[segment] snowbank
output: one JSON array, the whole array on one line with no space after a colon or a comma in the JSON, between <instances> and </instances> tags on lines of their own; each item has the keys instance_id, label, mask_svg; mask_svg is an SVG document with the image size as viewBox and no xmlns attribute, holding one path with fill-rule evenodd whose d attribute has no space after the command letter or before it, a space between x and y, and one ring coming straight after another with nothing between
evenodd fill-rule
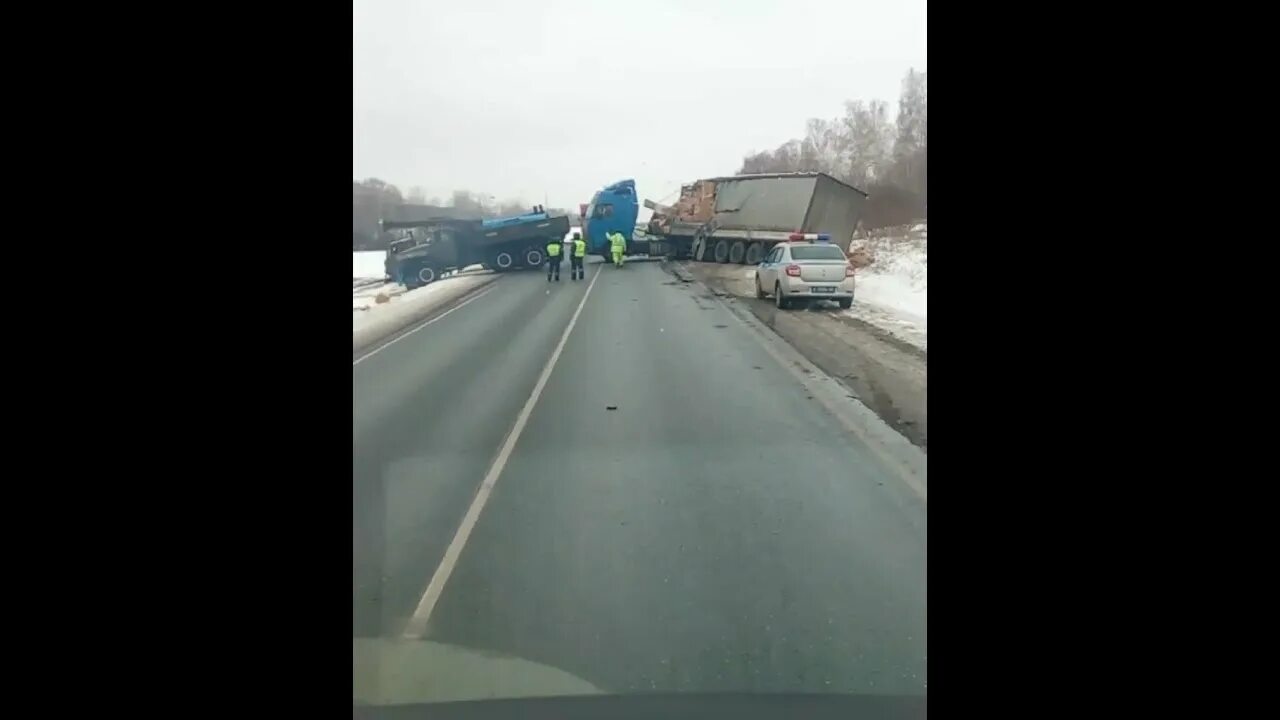
<instances>
[{"instance_id":1,"label":"snowbank","mask_svg":"<svg viewBox=\"0 0 1280 720\"><path fill-rule=\"evenodd\" d=\"M379 306L398 301L400 297L406 293L406 287L395 283L376 283L370 285L366 285L353 290L353 311L358 315ZM387 303L377 303L377 295L384 295L387 299Z\"/></svg>"},{"instance_id":2,"label":"snowbank","mask_svg":"<svg viewBox=\"0 0 1280 720\"><path fill-rule=\"evenodd\" d=\"M384 265L385 251L354 251L353 256L353 278L385 278L385 270Z\"/></svg>"},{"instance_id":3,"label":"snowbank","mask_svg":"<svg viewBox=\"0 0 1280 720\"><path fill-rule=\"evenodd\" d=\"M461 273L447 275L432 284L411 291L396 283L386 283L366 285L353 290L353 330L369 322L372 317L380 316L387 308L407 302L412 303L424 298L451 292L458 282L476 277L494 277L492 273L475 264ZM378 302L379 295L384 298L384 302ZM474 287L473 283L466 287Z\"/></svg>"},{"instance_id":4,"label":"snowbank","mask_svg":"<svg viewBox=\"0 0 1280 720\"><path fill-rule=\"evenodd\" d=\"M892 331L896 329L913 340L927 338L927 225L922 223L910 228L902 228L898 234L876 236L864 241L855 240L851 249L861 247L867 249L875 258L869 267L858 270L855 276L855 307L847 313L883 326Z\"/></svg>"},{"instance_id":5,"label":"snowbank","mask_svg":"<svg viewBox=\"0 0 1280 720\"><path fill-rule=\"evenodd\" d=\"M353 351L357 351L422 319L438 307L449 303L474 290L497 280L499 276L493 273L475 273L448 278L411 291L405 291L403 286L392 286L400 289L393 294L388 293L388 302L371 304L367 310L353 312Z\"/></svg>"}]
</instances>

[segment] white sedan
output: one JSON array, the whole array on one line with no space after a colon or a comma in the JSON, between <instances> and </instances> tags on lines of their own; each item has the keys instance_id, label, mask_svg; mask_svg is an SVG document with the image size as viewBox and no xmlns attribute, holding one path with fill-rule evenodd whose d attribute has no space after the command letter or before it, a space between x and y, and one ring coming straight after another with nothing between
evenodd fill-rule
<instances>
[{"instance_id":1,"label":"white sedan","mask_svg":"<svg viewBox=\"0 0 1280 720\"><path fill-rule=\"evenodd\" d=\"M854 270L841 248L829 242L828 236L816 234L792 235L792 241L776 244L758 266L755 274L756 296L762 299L772 294L778 308L785 309L797 304L806 306L816 300L834 300L844 309L851 308L854 291Z\"/></svg>"}]
</instances>

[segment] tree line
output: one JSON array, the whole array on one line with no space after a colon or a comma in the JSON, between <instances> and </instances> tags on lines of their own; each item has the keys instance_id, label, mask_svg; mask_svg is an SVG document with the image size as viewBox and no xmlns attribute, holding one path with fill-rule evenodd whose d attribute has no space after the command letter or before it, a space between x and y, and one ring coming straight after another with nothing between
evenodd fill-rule
<instances>
[{"instance_id":1,"label":"tree line","mask_svg":"<svg viewBox=\"0 0 1280 720\"><path fill-rule=\"evenodd\" d=\"M477 219L519 215L530 211L534 204L512 199L498 201L490 195L464 190L455 190L446 202L436 197L426 197L421 187L411 187L406 194L394 185L377 178L370 178L363 180L353 180L353 250L383 250L396 233L379 231L378 219L401 220L420 220L431 217L446 217L460 219ZM561 209L547 208L551 214L570 214ZM577 214L572 213L571 222Z\"/></svg>"},{"instance_id":2,"label":"tree line","mask_svg":"<svg viewBox=\"0 0 1280 720\"><path fill-rule=\"evenodd\" d=\"M748 154L737 174L813 171L824 172L871 194L864 210L863 224L868 228L904 224L927 216L927 74L911 68L903 79L895 121L889 121L889 104L882 100L846 102L844 116L829 120L814 118L807 122L804 138L787 141L775 149Z\"/></svg>"}]
</instances>

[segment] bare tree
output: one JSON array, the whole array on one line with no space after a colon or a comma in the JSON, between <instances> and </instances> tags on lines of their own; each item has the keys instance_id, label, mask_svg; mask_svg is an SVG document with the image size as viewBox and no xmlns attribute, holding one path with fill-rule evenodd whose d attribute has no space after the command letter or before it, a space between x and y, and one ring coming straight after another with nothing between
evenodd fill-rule
<instances>
[{"instance_id":1,"label":"bare tree","mask_svg":"<svg viewBox=\"0 0 1280 720\"><path fill-rule=\"evenodd\" d=\"M903 79L897 121L897 138L894 149L895 171L895 181L907 188L921 194L927 184L927 73L917 73L913 67Z\"/></svg>"},{"instance_id":2,"label":"bare tree","mask_svg":"<svg viewBox=\"0 0 1280 720\"><path fill-rule=\"evenodd\" d=\"M455 190L452 194L450 206L463 213L469 216L481 217L485 211L480 197L467 190Z\"/></svg>"},{"instance_id":3,"label":"bare tree","mask_svg":"<svg viewBox=\"0 0 1280 720\"><path fill-rule=\"evenodd\" d=\"M812 119L806 122L804 140L791 140L770 151L752 152L745 156L738 174L818 170L868 191L871 196L864 213L867 227L898 224L927 215L927 74L911 68L903 79L896 120L889 119L889 104L881 100L847 102L844 116L834 121Z\"/></svg>"},{"instance_id":4,"label":"bare tree","mask_svg":"<svg viewBox=\"0 0 1280 720\"><path fill-rule=\"evenodd\" d=\"M884 101L872 100L868 105L859 100L846 103L846 113L842 123L848 140L847 151L840 174L844 180L860 187L868 185L888 175L892 159L894 140L893 126L888 119L888 106Z\"/></svg>"},{"instance_id":5,"label":"bare tree","mask_svg":"<svg viewBox=\"0 0 1280 720\"><path fill-rule=\"evenodd\" d=\"M499 203L497 211L498 215L505 217L517 216L529 212L531 208L531 206L518 199L508 199Z\"/></svg>"}]
</instances>

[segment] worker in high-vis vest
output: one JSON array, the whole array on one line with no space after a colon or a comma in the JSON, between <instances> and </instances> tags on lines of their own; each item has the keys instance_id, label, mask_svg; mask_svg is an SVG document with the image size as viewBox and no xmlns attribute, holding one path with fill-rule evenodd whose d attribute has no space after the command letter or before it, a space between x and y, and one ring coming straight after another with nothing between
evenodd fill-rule
<instances>
[{"instance_id":1,"label":"worker in high-vis vest","mask_svg":"<svg viewBox=\"0 0 1280 720\"><path fill-rule=\"evenodd\" d=\"M548 282L552 281L553 272L555 281L559 283L560 267L562 260L561 254L562 244L561 239L553 239L548 242L546 248L547 260Z\"/></svg>"},{"instance_id":2,"label":"worker in high-vis vest","mask_svg":"<svg viewBox=\"0 0 1280 720\"><path fill-rule=\"evenodd\" d=\"M584 263L586 251L586 242L581 236L580 232L573 232L573 246L571 258L571 280L575 280L584 279Z\"/></svg>"},{"instance_id":3,"label":"worker in high-vis vest","mask_svg":"<svg viewBox=\"0 0 1280 720\"><path fill-rule=\"evenodd\" d=\"M623 266L623 258L626 246L625 239L621 233L614 232L609 235L612 257L615 267L620 268Z\"/></svg>"}]
</instances>

